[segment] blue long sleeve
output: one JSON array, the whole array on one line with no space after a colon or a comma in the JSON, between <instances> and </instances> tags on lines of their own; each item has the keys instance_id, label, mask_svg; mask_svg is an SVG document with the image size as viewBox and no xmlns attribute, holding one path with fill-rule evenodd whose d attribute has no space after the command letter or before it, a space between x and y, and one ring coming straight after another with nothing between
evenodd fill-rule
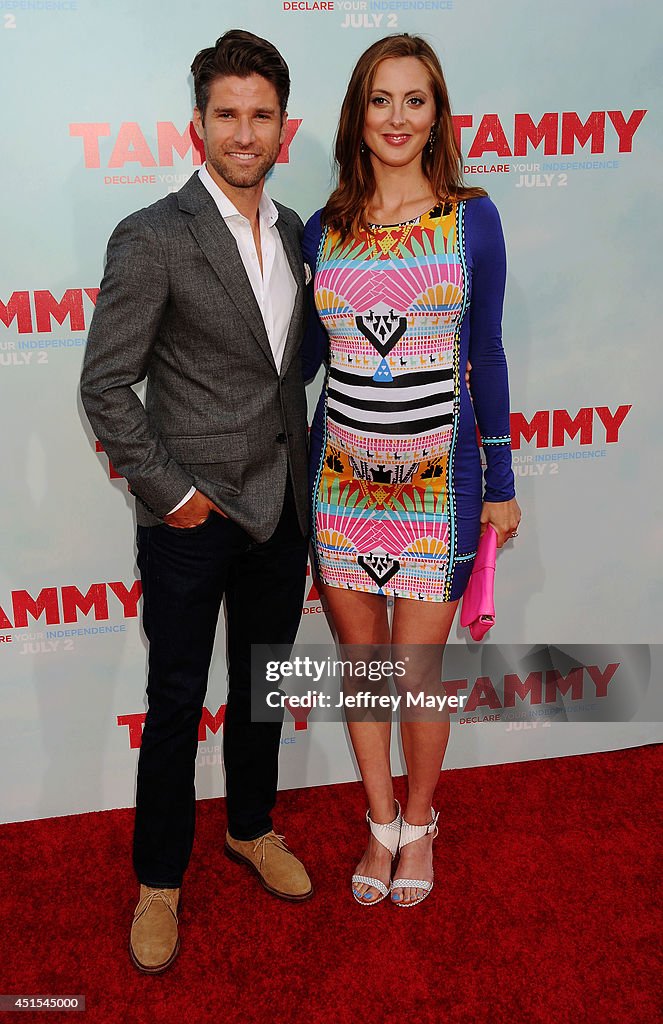
<instances>
[{"instance_id":1,"label":"blue long sleeve","mask_svg":"<svg viewBox=\"0 0 663 1024\"><path fill-rule=\"evenodd\" d=\"M507 365L503 347L501 325L506 278L506 256L502 227L497 209L488 197L468 200L465 216L466 246L471 282L469 330L470 387L476 419L482 438L486 463L484 479L484 500L497 502L512 499L515 494L514 478L511 465L510 415Z\"/></svg>"}]
</instances>

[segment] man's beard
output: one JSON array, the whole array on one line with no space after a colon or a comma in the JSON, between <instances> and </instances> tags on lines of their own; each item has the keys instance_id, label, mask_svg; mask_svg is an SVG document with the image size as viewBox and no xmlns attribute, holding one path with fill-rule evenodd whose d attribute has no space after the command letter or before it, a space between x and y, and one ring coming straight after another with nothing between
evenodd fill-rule
<instances>
[{"instance_id":1,"label":"man's beard","mask_svg":"<svg viewBox=\"0 0 663 1024\"><path fill-rule=\"evenodd\" d=\"M231 186L237 188L253 188L264 178L274 165L278 156L279 148L274 151L260 156L257 163L250 167L244 168L228 160L223 159L223 155L209 154L207 158L218 175Z\"/></svg>"}]
</instances>

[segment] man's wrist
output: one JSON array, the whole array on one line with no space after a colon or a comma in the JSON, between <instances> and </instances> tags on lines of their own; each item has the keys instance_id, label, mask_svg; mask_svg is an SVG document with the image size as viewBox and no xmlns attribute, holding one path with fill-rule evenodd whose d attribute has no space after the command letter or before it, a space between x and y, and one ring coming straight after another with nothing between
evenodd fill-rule
<instances>
[{"instance_id":1,"label":"man's wrist","mask_svg":"<svg viewBox=\"0 0 663 1024\"><path fill-rule=\"evenodd\" d=\"M192 486L182 499L177 503L175 507L170 510L166 515L171 515L178 511L187 502L192 498L196 491L195 486Z\"/></svg>"}]
</instances>

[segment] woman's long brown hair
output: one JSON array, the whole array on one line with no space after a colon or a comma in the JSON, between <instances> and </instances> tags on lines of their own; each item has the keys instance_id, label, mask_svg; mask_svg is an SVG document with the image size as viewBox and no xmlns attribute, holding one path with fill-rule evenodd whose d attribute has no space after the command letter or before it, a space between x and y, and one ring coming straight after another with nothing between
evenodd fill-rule
<instances>
[{"instance_id":1,"label":"woman's long brown hair","mask_svg":"<svg viewBox=\"0 0 663 1024\"><path fill-rule=\"evenodd\" d=\"M376 186L369 150L361 147L365 117L378 64L389 58L415 57L422 63L429 76L436 106L437 120L432 153L427 143L422 154L422 169L439 201L450 200L455 201L488 194L482 188L466 186L463 181L461 153L454 132L448 93L439 59L430 45L420 37L400 34L387 37L371 45L358 60L351 77L341 110L335 145L335 156L338 167L338 186L329 198L322 215L322 222L345 236L368 227L366 211Z\"/></svg>"}]
</instances>

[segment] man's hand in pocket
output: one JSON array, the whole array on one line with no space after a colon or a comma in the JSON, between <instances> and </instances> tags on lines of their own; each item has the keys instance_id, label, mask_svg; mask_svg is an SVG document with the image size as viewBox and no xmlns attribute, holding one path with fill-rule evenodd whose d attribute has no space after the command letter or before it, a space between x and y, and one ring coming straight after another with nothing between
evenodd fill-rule
<instances>
[{"instance_id":1,"label":"man's hand in pocket","mask_svg":"<svg viewBox=\"0 0 663 1024\"><path fill-rule=\"evenodd\" d=\"M224 516L226 515L208 497L197 489L189 500L176 511L165 516L163 520L167 525L182 529L189 529L200 525L206 521L212 511Z\"/></svg>"}]
</instances>

